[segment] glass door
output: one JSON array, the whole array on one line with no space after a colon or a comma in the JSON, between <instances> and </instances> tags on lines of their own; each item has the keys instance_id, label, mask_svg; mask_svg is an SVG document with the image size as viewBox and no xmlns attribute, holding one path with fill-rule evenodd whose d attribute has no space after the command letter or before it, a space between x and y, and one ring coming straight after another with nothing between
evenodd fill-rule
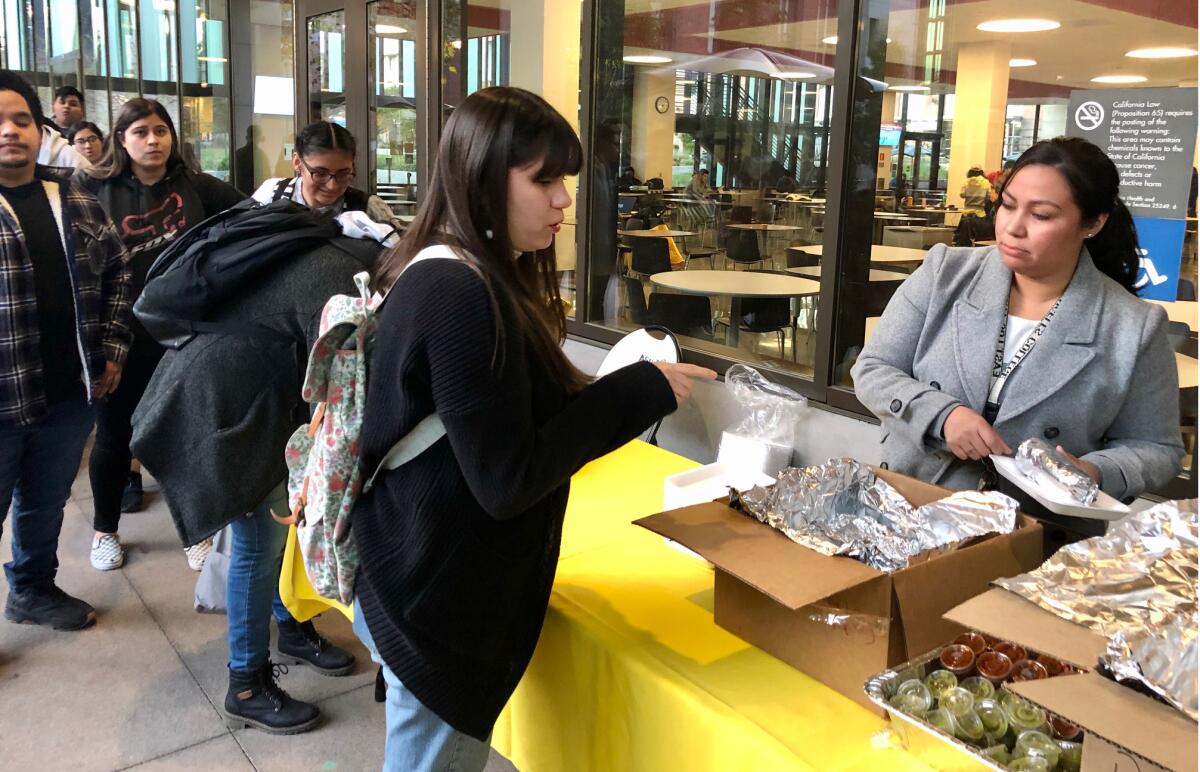
<instances>
[{"instance_id":1,"label":"glass door","mask_svg":"<svg viewBox=\"0 0 1200 772\"><path fill-rule=\"evenodd\" d=\"M417 163L421 144L418 131L419 105L424 93L419 64L424 48L416 0L297 0L297 49L304 57L297 89L297 130L310 122L324 120L341 124L353 134L357 142L355 187L383 198L398 218L412 215L418 195Z\"/></svg>"}]
</instances>

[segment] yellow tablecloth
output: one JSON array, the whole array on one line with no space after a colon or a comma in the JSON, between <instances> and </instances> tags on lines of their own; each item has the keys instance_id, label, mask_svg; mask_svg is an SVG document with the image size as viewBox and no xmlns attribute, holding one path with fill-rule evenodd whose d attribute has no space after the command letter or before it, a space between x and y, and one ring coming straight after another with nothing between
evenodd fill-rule
<instances>
[{"instance_id":1,"label":"yellow tablecloth","mask_svg":"<svg viewBox=\"0 0 1200 772\"><path fill-rule=\"evenodd\" d=\"M543 632L529 669L494 729L492 745L524 772L636 770L886 770L928 769L900 750L873 747L870 738L885 726L885 721L801 673L715 626L712 616L712 570L705 562L670 547L661 538L631 524L630 520L661 510L663 477L696 464L637 441L586 467L575 477L565 525L562 556Z\"/></svg>"}]
</instances>

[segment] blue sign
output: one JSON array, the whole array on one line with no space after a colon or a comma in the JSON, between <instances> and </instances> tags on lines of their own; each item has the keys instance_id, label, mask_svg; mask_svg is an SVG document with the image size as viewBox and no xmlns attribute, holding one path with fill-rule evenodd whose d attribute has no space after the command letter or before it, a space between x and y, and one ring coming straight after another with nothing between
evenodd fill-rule
<instances>
[{"instance_id":1,"label":"blue sign","mask_svg":"<svg viewBox=\"0 0 1200 772\"><path fill-rule=\"evenodd\" d=\"M1144 217L1133 217L1141 252L1139 273L1136 285L1139 297L1150 300L1176 301L1182 249L1185 230L1185 221L1181 219L1167 219Z\"/></svg>"}]
</instances>

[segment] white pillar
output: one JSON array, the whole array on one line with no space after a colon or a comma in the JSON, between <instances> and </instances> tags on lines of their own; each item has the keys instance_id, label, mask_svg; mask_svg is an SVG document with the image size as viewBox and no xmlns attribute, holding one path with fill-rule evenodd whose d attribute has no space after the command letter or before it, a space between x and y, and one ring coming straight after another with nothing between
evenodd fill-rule
<instances>
[{"instance_id":1,"label":"white pillar","mask_svg":"<svg viewBox=\"0 0 1200 772\"><path fill-rule=\"evenodd\" d=\"M632 116L631 162L639 179L661 178L667 188L671 188L675 123L675 78L673 70L660 75L648 67L636 67L635 71ZM665 99L666 110L659 112L660 99Z\"/></svg>"},{"instance_id":2,"label":"white pillar","mask_svg":"<svg viewBox=\"0 0 1200 772\"><path fill-rule=\"evenodd\" d=\"M1000 168L1002 155L1010 69L1011 44L1007 42L969 43L959 47L955 90L956 94L947 182L948 191L947 202L963 204L959 192L972 165L980 165L987 171Z\"/></svg>"}]
</instances>

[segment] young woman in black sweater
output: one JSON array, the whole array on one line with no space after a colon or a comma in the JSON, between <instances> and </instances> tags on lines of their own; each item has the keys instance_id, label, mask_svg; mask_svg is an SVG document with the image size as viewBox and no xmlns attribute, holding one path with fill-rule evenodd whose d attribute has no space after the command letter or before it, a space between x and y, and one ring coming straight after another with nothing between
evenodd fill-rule
<instances>
[{"instance_id":1,"label":"young woman in black sweater","mask_svg":"<svg viewBox=\"0 0 1200 772\"><path fill-rule=\"evenodd\" d=\"M593 382L573 367L560 348L566 327L556 289L553 238L571 201L562 178L579 172L582 149L570 125L541 98L520 88L498 87L475 92L457 109L446 125L428 194L399 247L383 257L375 284L391 291L382 311L362 436L363 469L375 469L388 449L434 412L447 434L409 463L381 474L356 507L352 523L362 562L356 586L355 631L382 666L388 684L385 770L483 769L492 726L524 672L539 636L553 583L571 475L589 461L631 440L688 396L694 379L714 379L717 374L701 367L640 362Z\"/></svg>"}]
</instances>

